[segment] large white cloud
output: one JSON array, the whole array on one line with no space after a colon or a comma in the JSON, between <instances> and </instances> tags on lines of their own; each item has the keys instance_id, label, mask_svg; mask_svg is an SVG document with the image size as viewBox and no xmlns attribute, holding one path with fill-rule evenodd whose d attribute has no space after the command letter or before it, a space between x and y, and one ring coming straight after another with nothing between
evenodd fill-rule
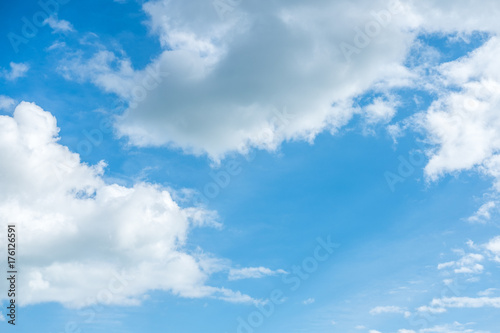
<instances>
[{"instance_id":1,"label":"large white cloud","mask_svg":"<svg viewBox=\"0 0 500 333\"><path fill-rule=\"evenodd\" d=\"M479 167L487 173L498 177L498 154L500 146L500 66L496 60L500 50L500 41L497 37L493 37L484 45L468 56L453 62L447 63L440 67L440 74L444 84L442 97L435 101L424 115L421 124L425 129L431 142L436 144L437 148L425 169L428 176L433 180L445 173L467 170Z\"/></svg>"},{"instance_id":2,"label":"large white cloud","mask_svg":"<svg viewBox=\"0 0 500 333\"><path fill-rule=\"evenodd\" d=\"M98 302L108 304L136 304L148 290L165 290L183 297L215 297L234 302L251 302L251 297L227 289L208 286L207 282L212 272L229 269L226 262L205 254L200 250L186 250L185 245L190 229L200 226L218 226L213 212L198 208L180 208L168 192L155 184L139 183L129 188L106 182L103 178L104 162L91 166L80 162L79 156L57 142L58 130L55 117L34 104L24 102L16 107L13 116L0 116L0 219L3 231L10 223L17 224L19 274L19 303L26 304L55 301L70 306L80 307Z\"/></svg>"},{"instance_id":3,"label":"large white cloud","mask_svg":"<svg viewBox=\"0 0 500 333\"><path fill-rule=\"evenodd\" d=\"M221 20L210 1L152 1L145 4L144 9L150 16L150 28L158 36L165 50L145 70L133 71L129 60L102 50L89 60L85 61L77 57L59 67L69 77L87 78L107 91L115 92L133 104L117 122L118 133L129 137L132 143L140 146L151 145L168 145L195 154L206 153L216 160L231 151L245 152L251 147L273 150L284 140L312 140L320 132L326 130L335 131L344 124L356 113L365 113L371 122L391 120L397 102L390 95L378 98L371 107L361 110L351 100L362 93L372 89L385 96L392 87L410 84L413 75L401 65L415 34L401 26L407 27L408 6L398 2L374 1L318 1L313 2L279 1L272 4L243 2Z\"/></svg>"},{"instance_id":4,"label":"large white cloud","mask_svg":"<svg viewBox=\"0 0 500 333\"><path fill-rule=\"evenodd\" d=\"M131 106L116 122L118 133L129 138L131 143L140 146L161 146L180 147L186 152L197 154L206 153L216 160L233 151L244 152L252 147L274 150L285 140L313 140L318 133L327 130L335 132L356 114L361 114L369 124L390 121L400 103L390 89L397 87L410 86L433 90L441 96L425 115L422 125L437 148L425 170L430 179L437 179L442 174L483 165L490 174L500 174L500 161L492 157L497 148L497 116L491 111L497 108L498 70L496 59L498 41L494 38L470 57L438 68L439 76L433 86L426 74L418 68L410 69L404 66L410 51L422 51L415 38L419 33L435 33L462 38L477 30L493 35L499 32L500 2L492 0L484 1L479 7L469 0L451 1L426 0L422 1L334 1L316 0L307 2L291 1L258 2L222 0L202 1L155 0L146 2L143 8L150 18L147 24L160 41L164 50L144 70L136 70L128 58L102 49L90 59L72 58L60 67L67 77L90 80L108 92L114 92L130 101ZM370 91L380 94L368 105L361 109L352 100Z\"/></svg>"},{"instance_id":5,"label":"large white cloud","mask_svg":"<svg viewBox=\"0 0 500 333\"><path fill-rule=\"evenodd\" d=\"M470 33L478 30L493 33L500 30L496 17L500 10L498 2L490 1L479 8L468 1L415 1L401 2L375 1L328 1L318 0L305 3L296 1L277 1L272 3L228 2L232 8L220 19L211 2L151 1L144 4L144 10L151 16L150 29L156 33L165 49L149 67L170 75L153 89L142 89L141 85L132 87L133 92L123 93L123 86L110 79L118 73L103 73L98 80L103 88L120 93L133 101L138 100L117 122L119 133L129 137L132 143L138 145L169 145L196 154L207 153L216 160L231 151L245 152L249 147L275 149L282 141L300 139L311 140L320 132L326 130L335 131L350 120L353 114L362 113L370 121L388 121L394 114L397 103L383 104L379 98L364 110L354 107L351 99L370 90L388 93L392 87L411 85L416 76L402 66L418 32ZM428 169L433 176L440 167L435 157ZM474 156L465 159L460 164L473 163L476 155L487 152L478 151ZM288 116L284 121L275 115L285 109ZM488 6L488 15L484 16L484 6Z\"/></svg>"}]
</instances>

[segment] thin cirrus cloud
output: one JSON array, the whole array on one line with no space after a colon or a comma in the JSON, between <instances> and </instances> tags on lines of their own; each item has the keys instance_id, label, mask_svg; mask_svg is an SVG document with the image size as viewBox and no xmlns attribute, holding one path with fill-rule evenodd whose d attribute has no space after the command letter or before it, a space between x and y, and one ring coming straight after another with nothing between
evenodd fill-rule
<instances>
[{"instance_id":1,"label":"thin cirrus cloud","mask_svg":"<svg viewBox=\"0 0 500 333\"><path fill-rule=\"evenodd\" d=\"M272 270L268 268L264 267L249 267L247 268L241 268L239 269L233 268L229 270L228 279L230 280L253 279L262 278L266 276L273 276L283 274L287 274L287 272L281 269L276 270Z\"/></svg>"},{"instance_id":2,"label":"thin cirrus cloud","mask_svg":"<svg viewBox=\"0 0 500 333\"><path fill-rule=\"evenodd\" d=\"M445 298L435 299L430 303L434 306L445 308L480 308L487 307L500 308L500 297L479 297L475 298L471 297L451 297L449 298Z\"/></svg>"},{"instance_id":3,"label":"thin cirrus cloud","mask_svg":"<svg viewBox=\"0 0 500 333\"><path fill-rule=\"evenodd\" d=\"M445 313L447 310L445 308L439 307L421 306L417 308L418 313L419 312L425 312L434 314L438 314Z\"/></svg>"},{"instance_id":4,"label":"thin cirrus cloud","mask_svg":"<svg viewBox=\"0 0 500 333\"><path fill-rule=\"evenodd\" d=\"M393 313L398 314L402 314L406 317L408 317L411 313L406 310L398 306L378 306L370 310L370 314L373 315L386 314Z\"/></svg>"},{"instance_id":5,"label":"thin cirrus cloud","mask_svg":"<svg viewBox=\"0 0 500 333\"><path fill-rule=\"evenodd\" d=\"M487 331L478 331L470 328L470 324L464 324L457 322L452 323L454 324L437 325L427 328L422 328L417 331L409 329L402 329L398 330L398 333L455 333L490 333Z\"/></svg>"},{"instance_id":6,"label":"thin cirrus cloud","mask_svg":"<svg viewBox=\"0 0 500 333\"><path fill-rule=\"evenodd\" d=\"M157 185L140 182L130 188L103 181L105 162L90 166L81 162L79 156L57 142L58 130L55 117L34 104L23 102L16 107L12 116L0 116L0 151L2 158L0 165L0 219L6 223L14 216L24 245L19 259L23 273L20 277L20 289L25 291L18 301L23 305L45 302L58 302L70 307L84 307L95 303L108 304L139 304L147 290L163 290L182 297L193 298L210 297L232 302L256 302L252 297L223 287L209 286L208 281L212 273L228 269L225 261L185 247L190 230L199 227L219 227L214 212L195 207L181 208L174 201L168 191ZM270 270L259 268L260 274L268 274ZM244 269L238 276L245 275Z\"/></svg>"}]
</instances>

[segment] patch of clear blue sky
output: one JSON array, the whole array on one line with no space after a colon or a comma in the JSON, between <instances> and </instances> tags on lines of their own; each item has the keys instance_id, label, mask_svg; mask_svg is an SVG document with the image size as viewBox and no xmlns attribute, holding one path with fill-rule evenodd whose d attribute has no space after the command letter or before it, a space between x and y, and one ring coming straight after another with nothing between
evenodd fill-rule
<instances>
[{"instance_id":1,"label":"patch of clear blue sky","mask_svg":"<svg viewBox=\"0 0 500 333\"><path fill-rule=\"evenodd\" d=\"M252 162L236 155L242 169L218 195L209 201L208 208L216 210L225 226L222 230L205 228L192 230L187 247L200 246L206 251L231 260L237 267L262 266L289 270L313 252L316 237L330 236L342 246L294 293L278 276L260 280L227 281L223 274L215 274L209 284L239 290L256 298L266 298L274 288L283 288L288 299L261 328L260 332L353 332L355 324L384 331L413 327L400 315L368 316L369 310L378 305L420 306L440 295L442 279L436 269L437 263L456 259L449 249L462 248L468 238L484 243L496 227L470 225L461 220L474 212L480 203L475 197L481 196L490 186L489 180L472 174L448 177L430 185L424 182L421 164L392 191L383 175L388 171L397 173L400 155L408 159L409 152L418 148L416 135L409 133L395 147L383 128L377 128L375 135L362 135L360 119L355 119L336 136L324 133L318 136L312 145L302 142L285 143L277 153L257 152ZM106 47L116 42L124 49L136 68L142 68L160 51L157 39L149 35L142 22L146 19L137 2L119 3L93 0L82 5L72 1L60 9L58 18L70 21L78 32L64 36L52 33L46 26L16 54L4 37L1 42L0 65L6 69L10 61L27 62L31 67L28 77L7 84L2 82L2 93L18 100L32 101L57 116L62 143L77 152L80 143L88 139L83 132L98 129L98 124L118 111L113 108L116 97L103 93L91 84L65 81L55 70L58 54L45 51L57 39L73 47L81 47L77 41L82 33L95 32ZM246 317L254 308L248 305L236 305L212 299L191 300L179 298L164 292L151 292L141 307L105 307L91 324L87 324L77 310L65 309L56 303L31 306L20 309L18 330L24 332L64 332L66 323L74 321L83 332L236 332L238 316ZM202 191L206 184L212 181L210 163L205 157L186 156L179 151L162 148L139 149L125 146L125 140L117 140L112 133L103 133L103 141L82 157L83 161L94 164L103 159L108 162L107 179L131 185L137 178L176 188L186 187ZM420 36L419 41L440 51L440 62L454 60L482 44L487 36L479 33L472 36L469 43L459 40L452 42L445 36ZM24 1L23 5L2 1L3 18L0 22L1 31L20 31L23 16L29 17L40 9L35 1ZM396 91L403 102L395 119L400 120L430 104L433 95L414 89ZM482 322L483 329L496 329L493 311L466 311L468 321ZM421 281L417 287L429 292L390 294L394 288L411 286L411 281ZM436 324L462 319L454 312L438 318ZM365 105L377 96L369 94L359 97L358 104ZM413 102L413 95L421 96L422 104L418 106ZM486 280L472 288L492 287ZM306 307L302 302L312 297L317 301Z\"/></svg>"}]
</instances>

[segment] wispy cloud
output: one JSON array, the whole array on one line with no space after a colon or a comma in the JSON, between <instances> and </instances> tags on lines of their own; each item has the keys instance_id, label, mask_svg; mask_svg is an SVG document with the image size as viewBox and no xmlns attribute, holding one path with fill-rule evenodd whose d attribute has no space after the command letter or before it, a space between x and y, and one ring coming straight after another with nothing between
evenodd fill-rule
<instances>
[{"instance_id":1,"label":"wispy cloud","mask_svg":"<svg viewBox=\"0 0 500 333\"><path fill-rule=\"evenodd\" d=\"M447 298L433 299L430 305L445 308L480 308L487 307L500 308L500 297L493 297L495 298L487 297L480 297L476 298L470 297L451 297Z\"/></svg>"},{"instance_id":2,"label":"wispy cloud","mask_svg":"<svg viewBox=\"0 0 500 333\"><path fill-rule=\"evenodd\" d=\"M370 314L372 315L376 315L389 313L402 314L406 317L410 316L411 314L410 312L405 309L398 306L378 306L370 310Z\"/></svg>"},{"instance_id":3,"label":"wispy cloud","mask_svg":"<svg viewBox=\"0 0 500 333\"><path fill-rule=\"evenodd\" d=\"M59 20L54 16L49 16L44 22L45 25L49 25L53 30L53 33L67 32L71 32L75 30L74 29L72 25L69 21L63 20Z\"/></svg>"},{"instance_id":4,"label":"wispy cloud","mask_svg":"<svg viewBox=\"0 0 500 333\"><path fill-rule=\"evenodd\" d=\"M489 201L481 206L474 215L470 216L468 219L469 222L474 222L483 223L489 220L490 220L492 211L496 206L497 205L495 201Z\"/></svg>"},{"instance_id":5,"label":"wispy cloud","mask_svg":"<svg viewBox=\"0 0 500 333\"><path fill-rule=\"evenodd\" d=\"M268 276L272 276L280 274L286 274L287 272L281 269L276 270L272 270L268 268L262 267L247 267L249 268L234 269L230 269L228 277L229 280L253 279L262 278Z\"/></svg>"},{"instance_id":6,"label":"wispy cloud","mask_svg":"<svg viewBox=\"0 0 500 333\"><path fill-rule=\"evenodd\" d=\"M11 110L15 103L14 99L4 95L0 95L0 110Z\"/></svg>"},{"instance_id":7,"label":"wispy cloud","mask_svg":"<svg viewBox=\"0 0 500 333\"><path fill-rule=\"evenodd\" d=\"M484 266L478 263L484 261L484 256L480 254L465 254L457 261L452 261L439 264L437 267L440 270L448 268L453 268L453 271L458 274L472 274L470 273L478 274L483 272Z\"/></svg>"},{"instance_id":8,"label":"wispy cloud","mask_svg":"<svg viewBox=\"0 0 500 333\"><path fill-rule=\"evenodd\" d=\"M24 77L28 71L30 67L25 63L18 63L10 62L10 68L9 70L5 69L1 70L1 75L6 79L10 81L13 81L21 77Z\"/></svg>"},{"instance_id":9,"label":"wispy cloud","mask_svg":"<svg viewBox=\"0 0 500 333\"><path fill-rule=\"evenodd\" d=\"M314 303L315 301L315 299L313 298L309 298L305 300L302 302L304 305L309 305Z\"/></svg>"}]
</instances>

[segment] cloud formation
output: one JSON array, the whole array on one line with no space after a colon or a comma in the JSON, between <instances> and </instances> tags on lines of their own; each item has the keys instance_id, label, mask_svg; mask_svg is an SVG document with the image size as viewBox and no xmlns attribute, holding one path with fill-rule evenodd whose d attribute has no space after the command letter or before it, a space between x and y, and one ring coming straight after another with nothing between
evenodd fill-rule
<instances>
[{"instance_id":1,"label":"cloud formation","mask_svg":"<svg viewBox=\"0 0 500 333\"><path fill-rule=\"evenodd\" d=\"M468 297L451 297L447 298L434 299L431 304L438 307L445 308L476 308L489 307L500 308L500 297L480 297L476 298Z\"/></svg>"},{"instance_id":2,"label":"cloud formation","mask_svg":"<svg viewBox=\"0 0 500 333\"><path fill-rule=\"evenodd\" d=\"M406 317L408 317L412 314L410 312L398 306L378 306L372 309L368 312L372 315L377 315L381 314L390 313L402 314Z\"/></svg>"},{"instance_id":3,"label":"cloud formation","mask_svg":"<svg viewBox=\"0 0 500 333\"><path fill-rule=\"evenodd\" d=\"M64 32L69 32L74 31L72 24L68 21L62 19L60 20L53 16L49 16L43 23L50 26L53 30L53 33Z\"/></svg>"},{"instance_id":4,"label":"cloud formation","mask_svg":"<svg viewBox=\"0 0 500 333\"><path fill-rule=\"evenodd\" d=\"M482 273L484 268L480 263L484 260L484 255L478 254L470 253L472 254L465 254L457 261L452 261L444 263L439 264L438 267L439 270L447 268L453 268L454 273L461 274L473 274L471 273L477 274Z\"/></svg>"},{"instance_id":5,"label":"cloud formation","mask_svg":"<svg viewBox=\"0 0 500 333\"><path fill-rule=\"evenodd\" d=\"M5 79L9 81L13 81L21 77L24 77L29 69L29 65L28 65L24 63L20 63L10 62L10 68L9 70L5 69L0 70L0 75L4 77Z\"/></svg>"},{"instance_id":6,"label":"cloud formation","mask_svg":"<svg viewBox=\"0 0 500 333\"><path fill-rule=\"evenodd\" d=\"M59 302L67 306L80 307L99 302L105 304L138 304L148 290L164 290L180 296L192 298L213 297L232 302L253 302L252 298L235 291L207 285L208 279L213 272L225 269L225 264L199 250L188 250L185 245L190 230L195 227L218 225L213 212L194 207L182 208L176 204L168 191L155 184L139 183L130 188L107 182L103 179L105 162L91 166L81 162L79 156L58 143L58 130L55 117L34 104L23 102L16 107L13 116L0 116L0 187L0 220L5 224L16 223L23 246L19 252L20 288L23 292L18 299L21 305L34 304L42 302Z\"/></svg>"},{"instance_id":7,"label":"cloud formation","mask_svg":"<svg viewBox=\"0 0 500 333\"><path fill-rule=\"evenodd\" d=\"M247 268L236 269L234 268L230 269L228 277L229 280L236 280L254 278L261 278L267 276L272 276L280 274L287 274L287 272L281 269L276 270L272 270L268 268L262 267L249 267Z\"/></svg>"},{"instance_id":8,"label":"cloud formation","mask_svg":"<svg viewBox=\"0 0 500 333\"><path fill-rule=\"evenodd\" d=\"M487 43L473 52L468 56L440 66L441 79L445 82L446 88L451 90L434 102L424 116L422 123L423 128L427 131L428 137L437 147L425 169L426 173L430 179L438 179L442 174L477 168L490 175L496 177L500 175L498 167L500 143L500 116L498 112L500 105L500 67L494 59L494 55L500 51L500 40L496 37L492 37Z\"/></svg>"},{"instance_id":9,"label":"cloud formation","mask_svg":"<svg viewBox=\"0 0 500 333\"><path fill-rule=\"evenodd\" d=\"M152 89L136 85L140 80L130 78L143 75L146 70L133 70L129 59L103 50L89 59L76 59L63 65L67 77L84 77L109 92L113 92L129 100L132 106L117 120L116 125L120 135L128 137L131 143L140 146L166 146L180 148L189 153L209 155L212 159L217 160L232 152L244 153L253 148L276 150L283 141L298 140L312 141L317 134L325 130L335 132L357 113L366 113L370 123L387 122L395 113L396 102L388 93L390 89L410 84L411 73L402 65L413 34L401 29L408 8L397 1L326 2L317 0L306 4L293 1L278 1L272 5L243 3L232 11L227 19L221 19L210 2L151 1L144 4L143 10L150 16L149 27L158 36L164 51L146 67L155 71L169 74ZM352 99L366 91L375 91L378 96L366 109L360 109ZM348 44L358 49L355 54L346 58L340 44ZM332 13L344 13L333 20Z\"/></svg>"},{"instance_id":10,"label":"cloud formation","mask_svg":"<svg viewBox=\"0 0 500 333\"><path fill-rule=\"evenodd\" d=\"M10 110L15 104L15 103L14 99L4 95L0 95L0 110Z\"/></svg>"}]
</instances>

